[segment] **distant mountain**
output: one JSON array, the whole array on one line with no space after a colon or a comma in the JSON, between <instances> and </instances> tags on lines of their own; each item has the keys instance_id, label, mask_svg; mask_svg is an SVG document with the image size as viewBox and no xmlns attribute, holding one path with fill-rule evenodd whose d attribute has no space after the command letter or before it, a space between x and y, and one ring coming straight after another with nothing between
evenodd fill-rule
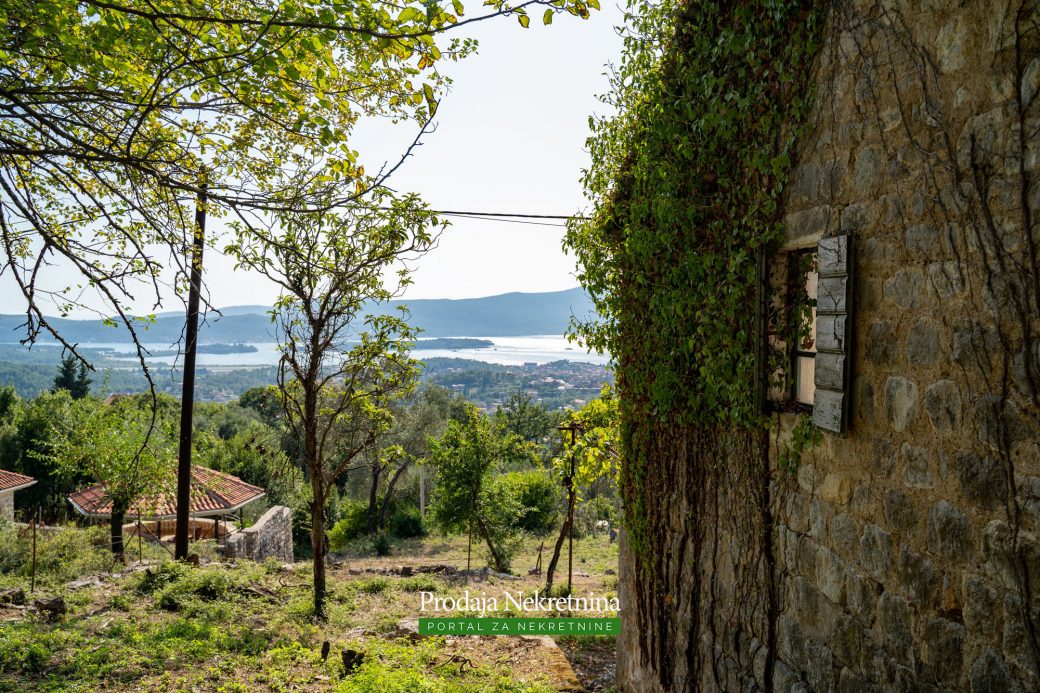
<instances>
[{"instance_id":1,"label":"distant mountain","mask_svg":"<svg viewBox=\"0 0 1040 693\"><path fill-rule=\"evenodd\" d=\"M572 315L587 319L594 311L591 301L580 287L559 292L527 293L516 292L480 298L397 300L385 304L371 306L367 313L388 314L403 305L410 309L410 324L423 330L422 337L473 337L559 335L565 331ZM211 313L200 329L200 341L208 343L274 342L273 326L267 313L270 307L254 305L223 308L221 317ZM100 321L48 318L49 322L69 341L75 343L125 343L130 341L124 327L105 327ZM155 324L141 327L140 338L147 343L172 344L180 340L184 319L179 312L157 314ZM24 315L0 315L0 343L17 341L24 336Z\"/></svg>"}]
</instances>

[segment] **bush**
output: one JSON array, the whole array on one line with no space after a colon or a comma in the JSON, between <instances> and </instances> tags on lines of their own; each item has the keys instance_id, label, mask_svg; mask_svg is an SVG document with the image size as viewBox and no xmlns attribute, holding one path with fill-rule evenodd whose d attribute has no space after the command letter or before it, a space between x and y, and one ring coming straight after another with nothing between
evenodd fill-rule
<instances>
[{"instance_id":1,"label":"bush","mask_svg":"<svg viewBox=\"0 0 1040 693\"><path fill-rule=\"evenodd\" d=\"M154 570L148 568L140 576L137 586L137 590L143 593L152 593L160 590L184 577L191 568L187 564L174 561L165 561Z\"/></svg>"},{"instance_id":2,"label":"bush","mask_svg":"<svg viewBox=\"0 0 1040 693\"><path fill-rule=\"evenodd\" d=\"M391 543L388 536L384 533L381 532L374 537L373 542L373 549L378 556L388 556L391 552Z\"/></svg>"},{"instance_id":3,"label":"bush","mask_svg":"<svg viewBox=\"0 0 1040 693\"><path fill-rule=\"evenodd\" d=\"M232 582L225 571L218 569L194 569L174 563L165 563L154 573L141 582L146 591L155 593L156 604L161 608L173 611L178 611L195 601L212 602L226 598L232 587ZM179 566L175 568L167 566Z\"/></svg>"},{"instance_id":4,"label":"bush","mask_svg":"<svg viewBox=\"0 0 1040 693\"><path fill-rule=\"evenodd\" d=\"M68 581L85 575L106 572L112 568L114 560L109 550L107 528L101 527L80 528L70 526L57 529L38 530L36 546L36 568L39 579L52 579L56 581ZM0 572L28 577L32 569L32 535L29 529L19 530L6 521L0 521Z\"/></svg>"},{"instance_id":5,"label":"bush","mask_svg":"<svg viewBox=\"0 0 1040 693\"><path fill-rule=\"evenodd\" d=\"M578 504L575 513L575 524L574 533L576 537L585 537L596 533L596 523L600 521L608 521L611 527L616 527L619 512L614 501L608 498L600 496Z\"/></svg>"},{"instance_id":6,"label":"bush","mask_svg":"<svg viewBox=\"0 0 1040 693\"><path fill-rule=\"evenodd\" d=\"M495 479L495 483L501 487L501 492L517 500L522 507L515 521L515 528L541 536L548 534L556 523L560 496L560 489L547 472L540 470L507 473Z\"/></svg>"},{"instance_id":7,"label":"bush","mask_svg":"<svg viewBox=\"0 0 1040 693\"><path fill-rule=\"evenodd\" d=\"M423 518L421 517L417 508L400 508L395 511L390 520L389 525L389 532L393 537L401 539L416 538L426 536L427 532Z\"/></svg>"},{"instance_id":8,"label":"bush","mask_svg":"<svg viewBox=\"0 0 1040 693\"><path fill-rule=\"evenodd\" d=\"M328 533L330 551L340 551L350 542L366 536L368 532L368 510L366 502L347 500L342 503L341 519L332 526Z\"/></svg>"}]
</instances>

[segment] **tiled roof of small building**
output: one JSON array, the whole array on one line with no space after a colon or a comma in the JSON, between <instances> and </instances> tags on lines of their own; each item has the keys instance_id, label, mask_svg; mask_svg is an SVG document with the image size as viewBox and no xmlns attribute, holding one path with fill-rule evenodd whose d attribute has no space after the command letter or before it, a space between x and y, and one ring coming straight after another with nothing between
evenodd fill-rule
<instances>
[{"instance_id":1,"label":"tiled roof of small building","mask_svg":"<svg viewBox=\"0 0 1040 693\"><path fill-rule=\"evenodd\" d=\"M32 485L37 482L34 478L24 475L0 469L0 492L20 489Z\"/></svg>"},{"instance_id":2,"label":"tiled roof of small building","mask_svg":"<svg viewBox=\"0 0 1040 693\"><path fill-rule=\"evenodd\" d=\"M205 467L192 466L192 476L190 514L194 516L220 515L232 512L265 495L264 489L247 483L232 475ZM77 511L88 517L109 517L112 510L112 504L102 483L72 493L67 497ZM176 493L161 493L156 496L143 498L133 505L126 515L127 519L135 518L162 519L176 517Z\"/></svg>"}]
</instances>

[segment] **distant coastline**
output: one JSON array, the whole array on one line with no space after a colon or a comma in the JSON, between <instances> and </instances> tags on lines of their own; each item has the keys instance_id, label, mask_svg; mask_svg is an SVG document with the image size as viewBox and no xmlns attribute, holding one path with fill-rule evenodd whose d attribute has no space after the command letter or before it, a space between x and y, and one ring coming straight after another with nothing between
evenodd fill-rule
<instances>
[{"instance_id":1,"label":"distant coastline","mask_svg":"<svg viewBox=\"0 0 1040 693\"><path fill-rule=\"evenodd\" d=\"M417 340L414 347L415 351L438 349L456 350L457 349L480 349L494 347L494 342L490 340L473 338L432 338Z\"/></svg>"},{"instance_id":2,"label":"distant coastline","mask_svg":"<svg viewBox=\"0 0 1040 693\"><path fill-rule=\"evenodd\" d=\"M251 344L239 343L227 344L229 343L211 343L209 344L199 344L197 348L197 353L208 354L215 354L219 355L228 354L257 353L259 351L257 347ZM172 349L165 350L154 350L149 352L149 356L154 357L162 357L177 356L181 354L180 350ZM132 357L136 357L136 353L130 352L112 352L111 356L118 358Z\"/></svg>"}]
</instances>

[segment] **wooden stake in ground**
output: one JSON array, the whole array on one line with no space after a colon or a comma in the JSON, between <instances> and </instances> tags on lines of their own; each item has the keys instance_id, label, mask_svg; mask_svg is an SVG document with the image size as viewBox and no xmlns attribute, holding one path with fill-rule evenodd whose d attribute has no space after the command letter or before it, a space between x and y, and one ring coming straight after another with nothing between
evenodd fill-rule
<instances>
[{"instance_id":1,"label":"wooden stake in ground","mask_svg":"<svg viewBox=\"0 0 1040 693\"><path fill-rule=\"evenodd\" d=\"M36 527L39 516L39 510L37 510L32 520L32 547L31 570L31 585L30 592L33 593L35 589L36 573L36 556L37 552L36 548L37 544L36 537Z\"/></svg>"}]
</instances>

